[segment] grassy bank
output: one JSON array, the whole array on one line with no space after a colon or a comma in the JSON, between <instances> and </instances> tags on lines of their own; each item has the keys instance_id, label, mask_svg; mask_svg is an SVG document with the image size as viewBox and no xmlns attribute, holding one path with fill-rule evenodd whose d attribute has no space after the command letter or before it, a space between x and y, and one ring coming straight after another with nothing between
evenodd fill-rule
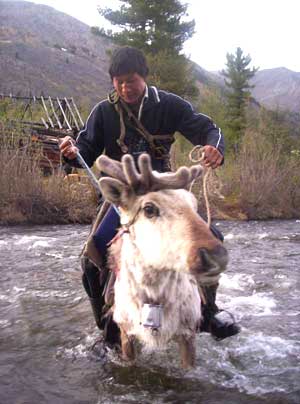
<instances>
[{"instance_id":1,"label":"grassy bank","mask_svg":"<svg viewBox=\"0 0 300 404\"><path fill-rule=\"evenodd\" d=\"M208 182L208 192L212 217L216 219L235 219L246 220L251 219L300 218L300 156L298 151L284 152L278 145L274 145L254 132L248 131L241 146L238 156L226 156L226 162L220 169L213 171ZM92 188L87 181L81 182L66 181L63 174L59 171L53 171L52 175L45 177L40 168L41 150L27 138L23 137L17 129L9 130L2 124L1 129L0 166L0 224L22 224L26 223L41 224L90 223L95 215L97 200ZM188 153L191 148L190 144L180 141L176 142L173 152L173 161L176 166L191 164L188 159ZM196 183L193 190L200 202L202 213L206 213L201 184Z\"/></svg>"},{"instance_id":2,"label":"grassy bank","mask_svg":"<svg viewBox=\"0 0 300 404\"><path fill-rule=\"evenodd\" d=\"M212 171L208 181L208 192L212 216L216 219L258 220L275 219L288 219L300 217L300 152L298 148L288 150L264 137L258 132L248 130L245 135L238 154L238 155L225 155L225 164L219 169ZM176 143L173 156L176 166L191 164L188 157L191 145L181 139ZM201 184L194 186L194 191L200 202L201 210L204 215L206 211Z\"/></svg>"},{"instance_id":3,"label":"grassy bank","mask_svg":"<svg viewBox=\"0 0 300 404\"><path fill-rule=\"evenodd\" d=\"M20 224L24 223L39 224L70 223L90 223L95 214L96 206L96 198L92 188L85 182L74 182L66 181L61 171L57 170L52 175L44 176L40 166L42 155L41 148L36 144L32 144L31 140L21 135L18 130L8 130L1 126L0 168L0 224Z\"/></svg>"}]
</instances>

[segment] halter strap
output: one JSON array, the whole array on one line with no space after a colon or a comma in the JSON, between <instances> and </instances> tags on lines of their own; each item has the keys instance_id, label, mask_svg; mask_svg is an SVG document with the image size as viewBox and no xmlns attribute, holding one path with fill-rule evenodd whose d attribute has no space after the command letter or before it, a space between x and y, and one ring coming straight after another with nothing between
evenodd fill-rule
<instances>
[{"instance_id":1,"label":"halter strap","mask_svg":"<svg viewBox=\"0 0 300 404\"><path fill-rule=\"evenodd\" d=\"M168 141L173 144L174 140L174 134L158 135L153 135L147 130L129 107L119 96L115 90L108 95L108 101L113 104L115 108L119 115L120 123L120 136L117 142L121 149L123 153L128 153L128 148L125 142L126 129L124 116L124 112L126 112L127 116L133 123L136 130L148 143L153 154L153 157L157 159L164 159L169 158L169 152L166 147L161 144L156 144L157 141Z\"/></svg>"}]
</instances>

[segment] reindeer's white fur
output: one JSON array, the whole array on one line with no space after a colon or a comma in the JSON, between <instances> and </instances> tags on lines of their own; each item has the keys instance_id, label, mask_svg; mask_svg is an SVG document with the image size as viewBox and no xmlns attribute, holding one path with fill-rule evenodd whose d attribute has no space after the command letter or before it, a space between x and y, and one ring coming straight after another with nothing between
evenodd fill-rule
<instances>
[{"instance_id":1,"label":"reindeer's white fur","mask_svg":"<svg viewBox=\"0 0 300 404\"><path fill-rule=\"evenodd\" d=\"M193 195L184 190L173 190L156 193L150 193L140 198L138 204L142 206L151 200L160 210L160 216L149 219L141 211L138 218L130 228L130 233L124 235L121 256L121 269L115 285L115 301L114 318L117 323L131 325L126 327L128 334L136 336L148 345L164 345L170 338L182 335L188 336L193 334L201 316L201 304L197 284L193 275L188 272L188 259L191 241L189 235L189 224L186 218L186 212L190 210L190 215L195 214L196 204ZM158 335L154 337L150 330L141 324L141 312L143 303L153 302L163 305L163 312L162 325ZM123 214L121 220L126 222L130 218ZM170 204L175 202L175 206L170 210Z\"/></svg>"},{"instance_id":2,"label":"reindeer's white fur","mask_svg":"<svg viewBox=\"0 0 300 404\"><path fill-rule=\"evenodd\" d=\"M126 325L127 335L134 335L149 347L163 346L172 338L178 337L182 335L189 336L195 334L195 328L200 320L200 301L197 284L190 274L172 273L164 274L164 278L160 277L163 281L155 288L145 286L144 291L150 297L157 298L156 293L163 295L166 290L168 293L168 300L164 298L162 323L158 334L154 336L149 328L145 327L141 324L141 314L143 301L138 299L138 289L131 287L128 292L124 293L133 282L135 277L133 271L140 272L140 268L137 266L133 267L123 267L121 275L117 279L115 286L115 299L114 320L119 324Z\"/></svg>"},{"instance_id":3,"label":"reindeer's white fur","mask_svg":"<svg viewBox=\"0 0 300 404\"><path fill-rule=\"evenodd\" d=\"M98 159L99 165L111 178L101 178L100 183L101 189L106 199L119 206L121 213L121 224L129 231L122 236L122 245L120 254L116 254L117 245L112 246L112 257L120 256L119 269L115 284L114 319L121 329L121 340L123 357L131 360L134 356L131 336L136 337L148 346L163 346L171 339L178 339L183 367L193 366L195 356L195 347L194 342L196 329L201 317L201 305L196 276L211 276L211 268L215 265L220 267L226 265L226 253L219 248L220 243L211 233L207 225L197 214L197 204L193 195L182 189L201 174L201 168L197 166L190 169L181 168L175 174L153 174L149 155L139 156L138 164L141 174L137 173L132 156L124 156L121 164L103 156ZM152 304L162 305L162 323L157 334L153 334L152 330L141 324L143 304ZM220 272L217 268L216 273Z\"/></svg>"},{"instance_id":4,"label":"reindeer's white fur","mask_svg":"<svg viewBox=\"0 0 300 404\"><path fill-rule=\"evenodd\" d=\"M148 202L154 202L160 211L159 217L150 219L141 214L138 219L131 228L131 232L134 236L136 248L138 252L140 259L145 267L152 267L156 270L166 270L168 269L179 272L188 270L188 264L187 260L190 247L189 224L186 218L186 214L189 209L192 214L196 208L195 199L192 194L184 190L170 190L168 191L161 191L159 193L150 193L140 199L139 205L143 206Z\"/></svg>"}]
</instances>

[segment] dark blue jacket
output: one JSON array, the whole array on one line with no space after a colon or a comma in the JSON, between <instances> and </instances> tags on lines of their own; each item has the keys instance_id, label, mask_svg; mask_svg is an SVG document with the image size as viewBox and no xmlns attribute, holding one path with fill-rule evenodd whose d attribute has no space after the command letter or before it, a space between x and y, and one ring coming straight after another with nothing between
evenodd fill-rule
<instances>
[{"instance_id":1,"label":"dark blue jacket","mask_svg":"<svg viewBox=\"0 0 300 404\"><path fill-rule=\"evenodd\" d=\"M208 116L195 112L191 104L177 95L151 87L147 87L145 96L137 115L143 126L153 135L161 135L172 134L179 132L194 145L214 145L224 156L224 139L220 130L212 121ZM88 117L85 127L79 134L76 142L81 154L89 166L92 166L97 157L104 152L108 156L119 161L123 153L117 142L120 136L120 119L114 105L106 99L95 106ZM135 129L134 125L127 118L126 122L126 130L125 143L128 147L130 154L137 155L143 152L148 152L151 156L151 151L147 142ZM161 160L157 159L152 155L152 162L153 168L159 171L164 171L164 167ZM164 147L169 151L172 143L164 141Z\"/></svg>"}]
</instances>

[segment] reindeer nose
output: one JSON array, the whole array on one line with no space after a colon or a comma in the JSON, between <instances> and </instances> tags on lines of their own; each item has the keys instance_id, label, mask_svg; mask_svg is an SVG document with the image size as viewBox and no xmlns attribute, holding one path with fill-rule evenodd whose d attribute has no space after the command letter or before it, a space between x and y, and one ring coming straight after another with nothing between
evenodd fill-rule
<instances>
[{"instance_id":1,"label":"reindeer nose","mask_svg":"<svg viewBox=\"0 0 300 404\"><path fill-rule=\"evenodd\" d=\"M214 249L210 250L204 248L200 248L198 251L200 257L202 261L203 270L208 271L213 268L220 267L225 268L228 263L228 255L227 250L221 245L217 245Z\"/></svg>"}]
</instances>

